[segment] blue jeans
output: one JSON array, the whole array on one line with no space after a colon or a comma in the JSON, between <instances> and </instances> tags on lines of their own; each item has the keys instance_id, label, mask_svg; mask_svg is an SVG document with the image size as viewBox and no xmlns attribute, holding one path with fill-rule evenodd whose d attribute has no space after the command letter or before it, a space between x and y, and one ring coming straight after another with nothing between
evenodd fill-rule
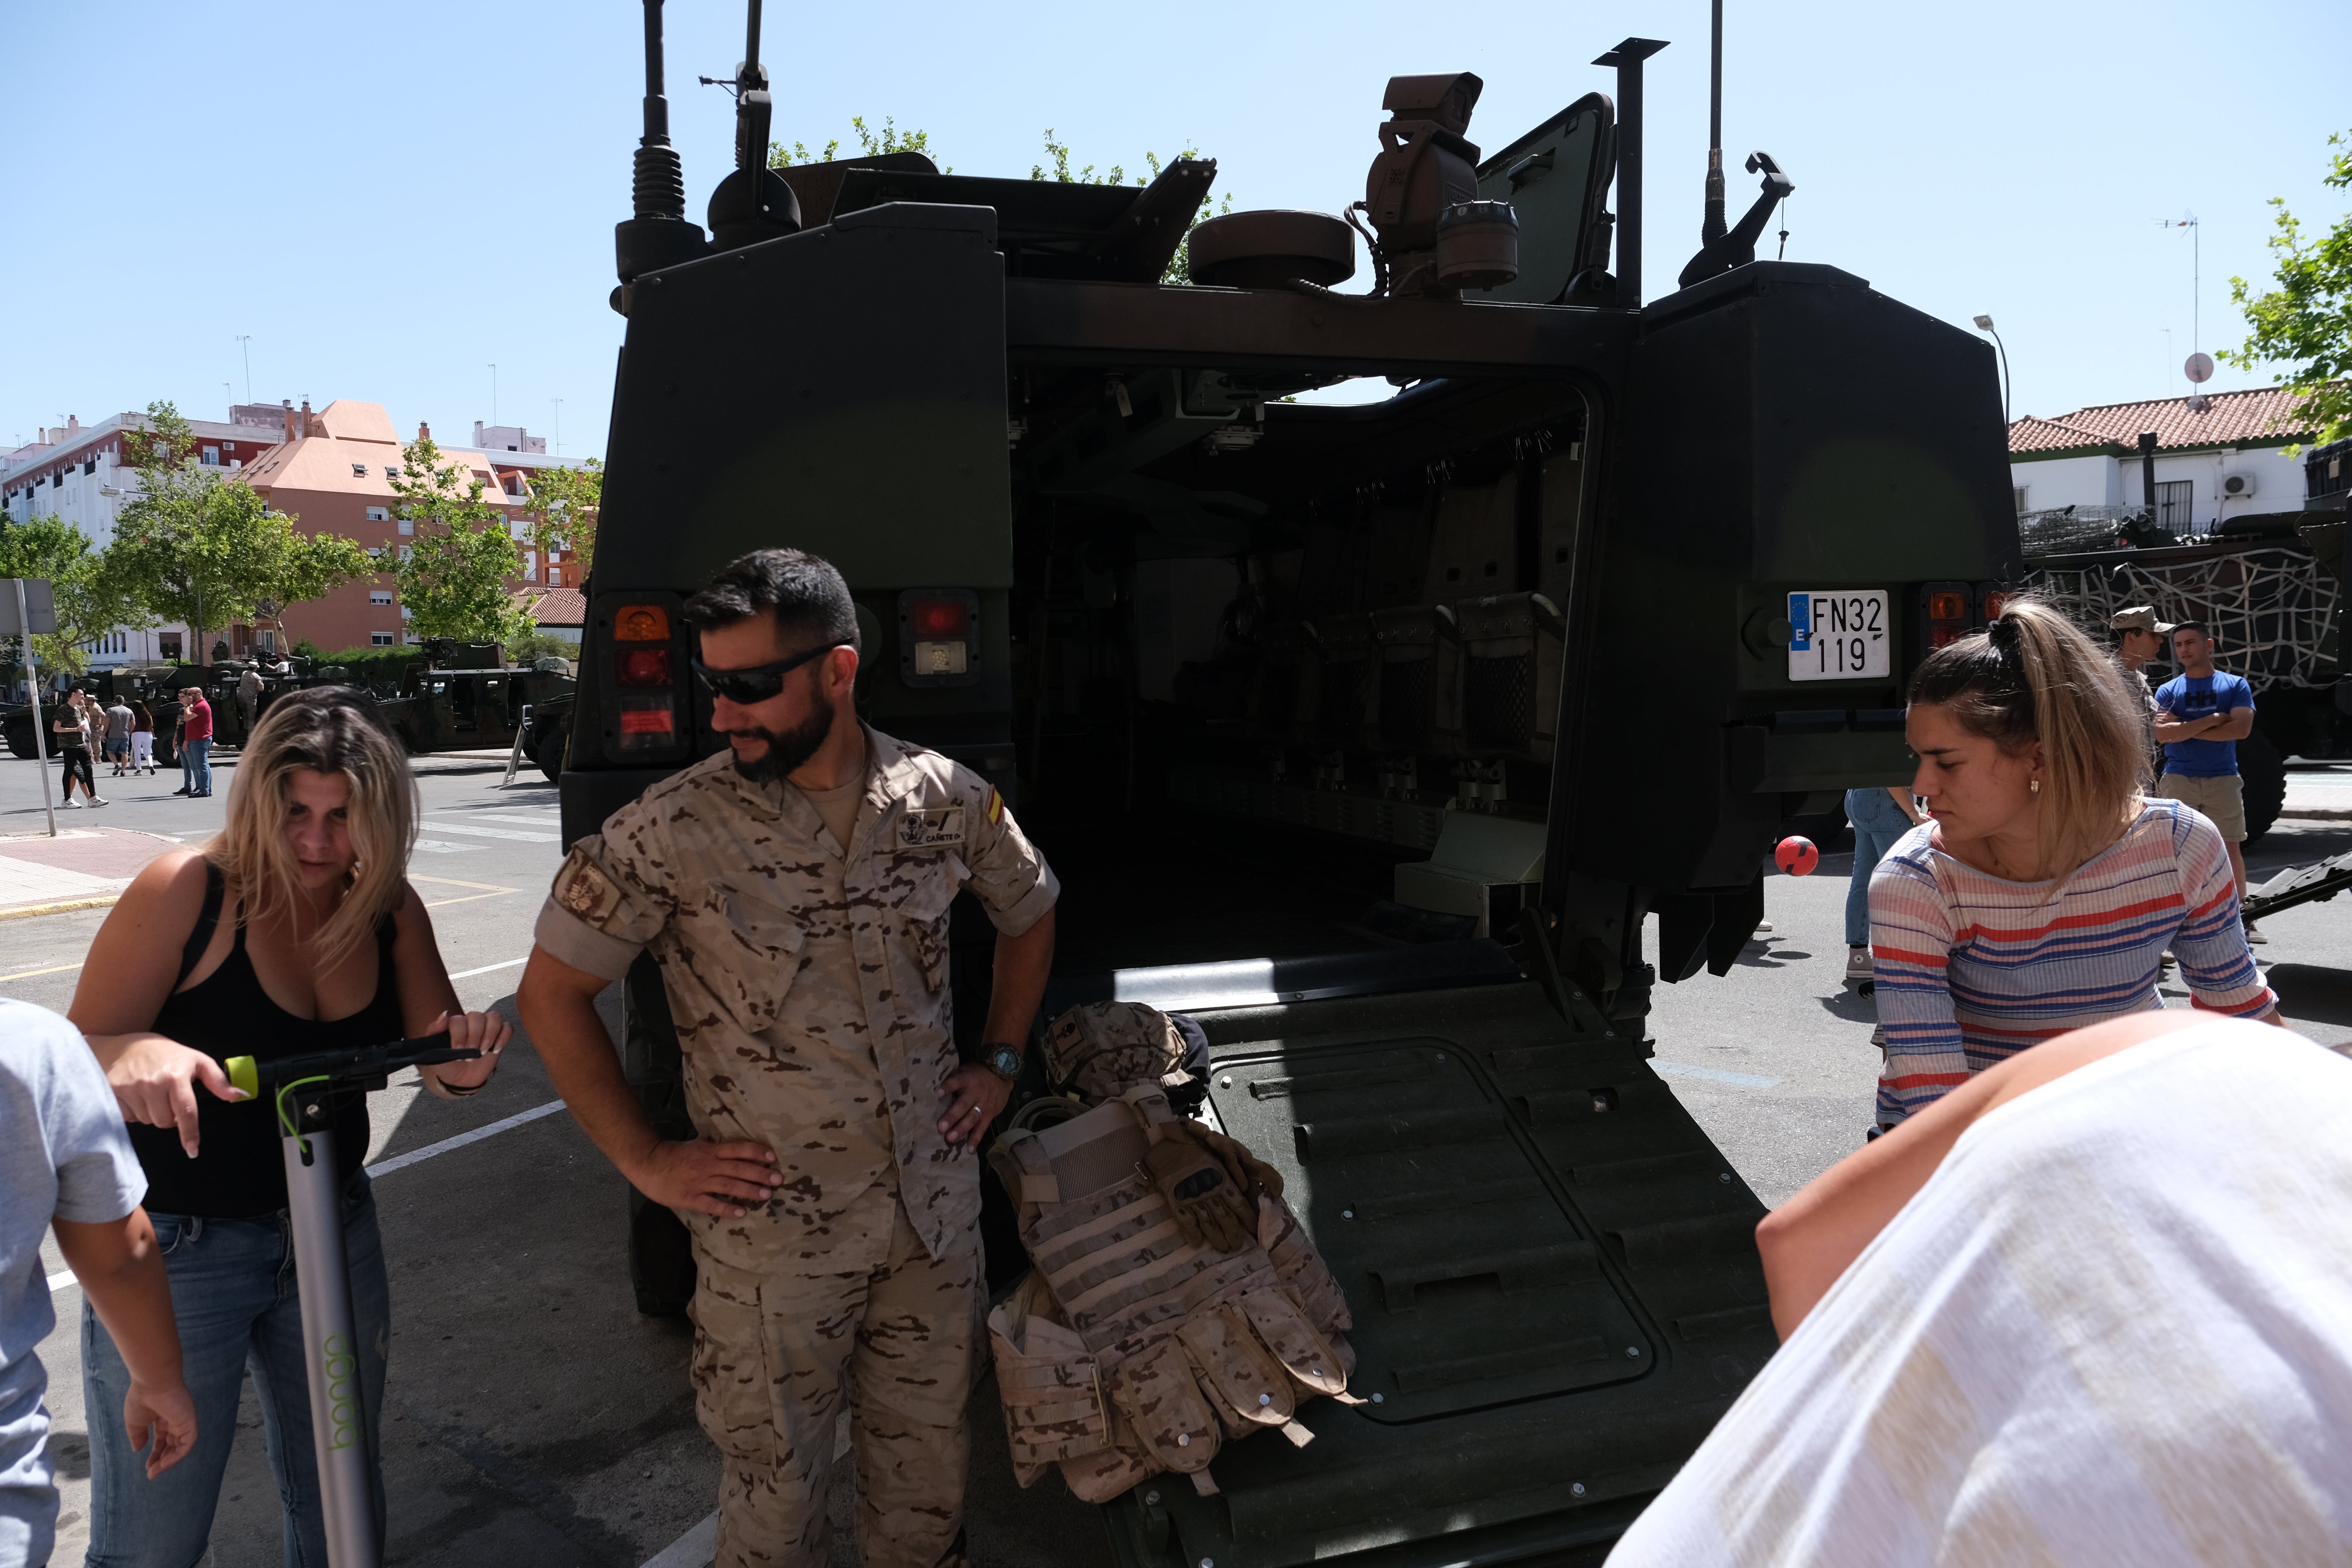
<instances>
[{"instance_id":1,"label":"blue jeans","mask_svg":"<svg viewBox=\"0 0 2352 1568\"><path fill-rule=\"evenodd\" d=\"M184 753L184 766L187 773L192 793L198 795L209 794L213 786L209 757L213 738L208 736L186 743Z\"/></svg>"},{"instance_id":2,"label":"blue jeans","mask_svg":"<svg viewBox=\"0 0 2352 1568\"><path fill-rule=\"evenodd\" d=\"M1874 868L1914 825L1883 787L1849 789L1844 805L1854 834L1852 876L1845 908L1846 942L1849 947L1866 945L1870 939L1868 889Z\"/></svg>"},{"instance_id":3,"label":"blue jeans","mask_svg":"<svg viewBox=\"0 0 2352 1568\"><path fill-rule=\"evenodd\" d=\"M196 1407L198 1443L175 1467L150 1481L140 1451L131 1449L119 1417L131 1379L118 1351L85 1302L81 1341L92 1468L90 1568L190 1568L205 1554L236 1432L242 1378L249 1368L260 1403L268 1452L284 1510L283 1560L288 1568L328 1568L289 1217L282 1212L259 1218L226 1220L151 1213L165 1261L182 1347L184 1380ZM384 1519L380 1428L389 1338L389 1292L375 1207L363 1171L344 1186L343 1221L380 1540Z\"/></svg>"}]
</instances>

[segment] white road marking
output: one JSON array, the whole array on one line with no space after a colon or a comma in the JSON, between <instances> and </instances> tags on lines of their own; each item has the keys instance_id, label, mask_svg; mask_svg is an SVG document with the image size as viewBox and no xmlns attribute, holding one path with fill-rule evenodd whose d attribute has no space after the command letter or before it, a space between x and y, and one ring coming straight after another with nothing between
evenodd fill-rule
<instances>
[{"instance_id":1,"label":"white road marking","mask_svg":"<svg viewBox=\"0 0 2352 1568\"><path fill-rule=\"evenodd\" d=\"M457 844L446 841L419 838L413 847L417 851L432 853L450 853L469 850L478 850L479 847Z\"/></svg>"},{"instance_id":2,"label":"white road marking","mask_svg":"<svg viewBox=\"0 0 2352 1568\"><path fill-rule=\"evenodd\" d=\"M714 1512L645 1563L641 1568L709 1568L715 1555L715 1542L719 1515Z\"/></svg>"},{"instance_id":3,"label":"white road marking","mask_svg":"<svg viewBox=\"0 0 2352 1568\"><path fill-rule=\"evenodd\" d=\"M365 1166L373 1180L438 1155L475 1143L564 1110L563 1102L559 1100L511 1115L484 1126L391 1158L369 1163ZM47 1288L53 1291L78 1283L70 1269L47 1276Z\"/></svg>"},{"instance_id":4,"label":"white road marking","mask_svg":"<svg viewBox=\"0 0 2352 1568\"><path fill-rule=\"evenodd\" d=\"M453 973L447 977L453 980L521 965L529 961L524 957Z\"/></svg>"},{"instance_id":5,"label":"white road marking","mask_svg":"<svg viewBox=\"0 0 2352 1568\"><path fill-rule=\"evenodd\" d=\"M561 818L557 815L541 812L527 812L516 810L476 809L467 811L467 821L477 819L505 823L518 823L541 826L561 827Z\"/></svg>"},{"instance_id":6,"label":"white road marking","mask_svg":"<svg viewBox=\"0 0 2352 1568\"><path fill-rule=\"evenodd\" d=\"M1746 1074L1660 1059L1653 1058L1649 1065L1662 1077L1685 1077L1751 1088L1765 1089L1776 1086L1781 1080L1774 1078Z\"/></svg>"},{"instance_id":7,"label":"white road marking","mask_svg":"<svg viewBox=\"0 0 2352 1568\"><path fill-rule=\"evenodd\" d=\"M429 820L429 826L436 832L451 832L467 836L531 842L558 843L561 836L553 832L528 832L511 828L493 828L457 823L435 816Z\"/></svg>"},{"instance_id":8,"label":"white road marking","mask_svg":"<svg viewBox=\"0 0 2352 1568\"><path fill-rule=\"evenodd\" d=\"M563 1110L563 1102L559 1100L512 1115L474 1130L365 1166L372 1178L386 1174L448 1152L478 1142Z\"/></svg>"}]
</instances>

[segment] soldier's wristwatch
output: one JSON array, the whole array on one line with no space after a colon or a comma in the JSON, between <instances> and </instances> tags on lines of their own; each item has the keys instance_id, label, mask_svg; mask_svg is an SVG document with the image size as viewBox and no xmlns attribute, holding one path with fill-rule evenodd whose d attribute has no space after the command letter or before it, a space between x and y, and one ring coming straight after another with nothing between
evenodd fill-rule
<instances>
[{"instance_id":1,"label":"soldier's wristwatch","mask_svg":"<svg viewBox=\"0 0 2352 1568\"><path fill-rule=\"evenodd\" d=\"M979 1063L1010 1084L1018 1078L1024 1056L1018 1047L1008 1044L983 1046Z\"/></svg>"}]
</instances>

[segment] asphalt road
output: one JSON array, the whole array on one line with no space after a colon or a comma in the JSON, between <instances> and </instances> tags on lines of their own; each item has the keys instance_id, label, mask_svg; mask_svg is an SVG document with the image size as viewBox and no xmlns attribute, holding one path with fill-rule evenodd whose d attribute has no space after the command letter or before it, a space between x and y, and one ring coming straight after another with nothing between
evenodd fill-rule
<instances>
[{"instance_id":1,"label":"asphalt road","mask_svg":"<svg viewBox=\"0 0 2352 1568\"><path fill-rule=\"evenodd\" d=\"M635 1314L623 1264L625 1185L559 1108L537 1058L520 1036L490 1088L459 1105L399 1082L372 1100L373 1153L394 1293L394 1343L385 1419L393 1564L634 1568L663 1554L709 1516L715 1498L716 1459L694 1423L685 1376L687 1327ZM1842 985L1842 912L1850 858L1833 850L1808 879L1772 875L1766 903L1772 932L1748 947L1730 975L1660 987L1653 1024L1658 1068L1759 1195L1775 1204L1861 1142L1877 1067L1870 1004ZM533 773L500 788L501 768L434 763L423 781L424 841L411 868L466 1005L508 1012L539 901L558 860L554 790ZM1051 1478L1025 1494L1013 1487L992 1385L977 1393L971 1540L986 1568L1056 1568L1105 1563L1099 1524ZM2352 899L2275 916L2261 955L2299 1029L2330 1043L2352 1042L2352 973L2338 968L2352 930ZM66 1497L58 1565L78 1563L86 1540L88 1449L78 1354L79 1293L68 1281L56 1292L62 1327L42 1345ZM64 1010L103 910L0 921L0 993ZM217 1568L278 1561L277 1500L248 1398L214 1536ZM199 842L220 826L233 761L208 802L172 798L176 777L100 782L113 801L102 821ZM2252 857L2256 872L2352 848L2352 823L2284 823ZM0 760L0 832L37 830L40 804L34 764ZM660 1558L664 1568L699 1568L690 1545ZM837 1533L836 1561L854 1562L845 1530ZM836 1487L835 1519L846 1524L847 1491Z\"/></svg>"}]
</instances>

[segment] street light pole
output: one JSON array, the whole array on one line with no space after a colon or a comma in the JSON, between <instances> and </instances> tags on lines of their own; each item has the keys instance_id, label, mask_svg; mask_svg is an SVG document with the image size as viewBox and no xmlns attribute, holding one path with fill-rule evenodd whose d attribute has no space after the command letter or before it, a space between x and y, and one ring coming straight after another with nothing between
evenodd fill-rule
<instances>
[{"instance_id":1,"label":"street light pole","mask_svg":"<svg viewBox=\"0 0 2352 1568\"><path fill-rule=\"evenodd\" d=\"M2004 425L2011 423L2010 372L2006 358L2005 346L1994 326L1992 319L1988 315L1979 314L1973 319L1978 329L1992 335L1999 352L2002 371Z\"/></svg>"},{"instance_id":2,"label":"street light pole","mask_svg":"<svg viewBox=\"0 0 2352 1568\"><path fill-rule=\"evenodd\" d=\"M250 334L238 334L236 340L240 343L244 357L245 381L248 405L251 401L249 347Z\"/></svg>"}]
</instances>

